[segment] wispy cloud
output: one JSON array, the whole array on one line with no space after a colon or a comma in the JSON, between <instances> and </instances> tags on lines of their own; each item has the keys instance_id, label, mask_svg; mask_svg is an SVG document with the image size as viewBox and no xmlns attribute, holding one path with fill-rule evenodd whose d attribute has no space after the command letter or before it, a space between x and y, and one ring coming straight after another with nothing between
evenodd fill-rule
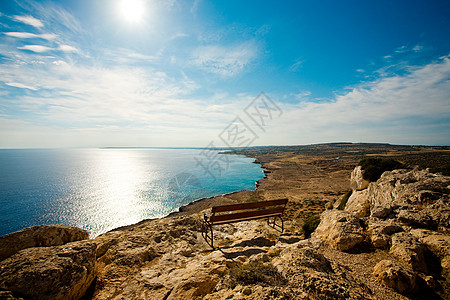
<instances>
[{"instance_id":1,"label":"wispy cloud","mask_svg":"<svg viewBox=\"0 0 450 300\"><path fill-rule=\"evenodd\" d=\"M412 49L414 52L418 52L422 51L424 47L420 45L417 45L412 48Z\"/></svg>"},{"instance_id":2,"label":"wispy cloud","mask_svg":"<svg viewBox=\"0 0 450 300\"><path fill-rule=\"evenodd\" d=\"M62 51L65 52L78 52L80 51L76 48L72 46L68 45L60 45L57 49Z\"/></svg>"},{"instance_id":3,"label":"wispy cloud","mask_svg":"<svg viewBox=\"0 0 450 300\"><path fill-rule=\"evenodd\" d=\"M402 76L397 75L383 78L354 87L351 91L325 102L303 102L293 105L285 105L285 113L278 125L270 129L268 135L261 141L266 143L284 140L293 144L325 142L337 140L349 141L384 142L411 144L417 143L434 144L447 144L450 139L450 102L447 97L450 93L450 57L446 56L440 60L421 67L409 66L410 72Z\"/></svg>"},{"instance_id":4,"label":"wispy cloud","mask_svg":"<svg viewBox=\"0 0 450 300\"><path fill-rule=\"evenodd\" d=\"M40 20L35 18L32 16L13 16L14 20L21 22L25 24L30 25L36 28L40 28L45 26L44 25Z\"/></svg>"},{"instance_id":5,"label":"wispy cloud","mask_svg":"<svg viewBox=\"0 0 450 300\"><path fill-rule=\"evenodd\" d=\"M292 72L296 72L300 69L302 64L303 64L304 61L301 59L297 59L289 68Z\"/></svg>"},{"instance_id":6,"label":"wispy cloud","mask_svg":"<svg viewBox=\"0 0 450 300\"><path fill-rule=\"evenodd\" d=\"M25 89L28 89L36 91L38 90L38 88L31 86L16 82L6 82L5 84L9 86L14 87Z\"/></svg>"},{"instance_id":7,"label":"wispy cloud","mask_svg":"<svg viewBox=\"0 0 450 300\"><path fill-rule=\"evenodd\" d=\"M18 47L18 49L19 49L31 51L37 53L42 53L50 51L55 49L50 47L39 45L24 45L26 46Z\"/></svg>"},{"instance_id":8,"label":"wispy cloud","mask_svg":"<svg viewBox=\"0 0 450 300\"><path fill-rule=\"evenodd\" d=\"M203 70L207 72L220 75L224 77L232 77L244 71L247 66L257 57L258 50L255 44L250 42L246 42L236 46L231 46L211 45L198 47L193 53L193 64Z\"/></svg>"},{"instance_id":9,"label":"wispy cloud","mask_svg":"<svg viewBox=\"0 0 450 300\"><path fill-rule=\"evenodd\" d=\"M3 34L13 37L26 39L31 38L39 38L48 40L52 40L58 37L54 34L37 34L25 32L6 32Z\"/></svg>"}]
</instances>

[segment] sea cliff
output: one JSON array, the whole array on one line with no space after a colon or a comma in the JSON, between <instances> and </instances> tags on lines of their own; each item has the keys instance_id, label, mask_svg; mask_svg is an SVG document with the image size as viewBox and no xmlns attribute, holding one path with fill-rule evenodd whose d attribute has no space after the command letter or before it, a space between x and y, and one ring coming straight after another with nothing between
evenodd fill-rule
<instances>
[{"instance_id":1,"label":"sea cliff","mask_svg":"<svg viewBox=\"0 0 450 300\"><path fill-rule=\"evenodd\" d=\"M35 226L0 238L0 299L293 299L372 299L445 298L449 296L450 252L450 205L449 201L450 177L435 173L421 167L387 171L375 182L363 182L363 172L356 165L363 154L340 146L331 151L327 145L325 150L297 152L265 149L246 154L255 156L268 171L266 177L259 182L257 191L244 191L198 201L165 218L142 221L136 224L116 229L90 240L82 229L61 225ZM285 231L281 233L269 227L265 221L252 221L213 227L218 249L212 250L200 235L202 216L213 205L239 202L278 199L288 197L289 201L285 214ZM301 228L308 216L320 215L319 225L308 239L303 233ZM354 192L342 206L341 198L350 187ZM385 154L390 150L382 149L377 154Z\"/></svg>"}]
</instances>

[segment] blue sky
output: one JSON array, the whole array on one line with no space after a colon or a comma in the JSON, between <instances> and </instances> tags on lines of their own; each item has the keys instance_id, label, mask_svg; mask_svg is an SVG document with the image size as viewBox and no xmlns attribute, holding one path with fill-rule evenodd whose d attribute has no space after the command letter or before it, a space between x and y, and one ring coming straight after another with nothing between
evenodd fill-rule
<instances>
[{"instance_id":1,"label":"blue sky","mask_svg":"<svg viewBox=\"0 0 450 300\"><path fill-rule=\"evenodd\" d=\"M52 147L145 146L205 146L212 142L217 146L225 145L222 134L238 116L254 135L251 145L292 145L342 141L355 142L385 142L399 144L450 145L450 3L446 1L193 1L127 0L18 1L4 0L0 2L0 148ZM262 91L268 96L282 113L271 116L261 128L244 111Z\"/></svg>"}]
</instances>

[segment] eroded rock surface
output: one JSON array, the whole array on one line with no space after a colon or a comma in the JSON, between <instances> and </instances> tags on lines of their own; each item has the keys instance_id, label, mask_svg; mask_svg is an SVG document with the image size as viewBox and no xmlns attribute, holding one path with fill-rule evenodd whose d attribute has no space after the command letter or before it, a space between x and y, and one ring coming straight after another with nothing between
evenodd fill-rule
<instances>
[{"instance_id":1,"label":"eroded rock surface","mask_svg":"<svg viewBox=\"0 0 450 300\"><path fill-rule=\"evenodd\" d=\"M419 279L418 275L411 270L406 268L400 264L391 260L382 260L374 267L373 276L387 286L401 293L413 293L419 289Z\"/></svg>"},{"instance_id":2,"label":"eroded rock surface","mask_svg":"<svg viewBox=\"0 0 450 300\"><path fill-rule=\"evenodd\" d=\"M368 186L370 182L369 180L364 179L364 171L361 166L357 166L352 172L351 174L350 183L350 187L354 190L362 190L368 187Z\"/></svg>"},{"instance_id":3,"label":"eroded rock surface","mask_svg":"<svg viewBox=\"0 0 450 300\"><path fill-rule=\"evenodd\" d=\"M95 243L87 241L69 243L61 246L27 248L0 262L0 289L8 291L12 294L29 299L78 299L83 296L91 284L95 277L96 258L95 253L96 248Z\"/></svg>"},{"instance_id":4,"label":"eroded rock surface","mask_svg":"<svg viewBox=\"0 0 450 300\"><path fill-rule=\"evenodd\" d=\"M87 231L76 227L57 224L59 225L42 225L26 228L16 232L9 234L0 237L0 261L9 257L23 249L34 247L44 247L62 245L66 243L71 242L88 239L89 237Z\"/></svg>"},{"instance_id":5,"label":"eroded rock surface","mask_svg":"<svg viewBox=\"0 0 450 300\"><path fill-rule=\"evenodd\" d=\"M338 210L327 210L322 213L320 223L312 236L312 237L326 241L330 246L338 250L342 250L343 251L351 249L365 240L365 236L359 218L349 212Z\"/></svg>"}]
</instances>

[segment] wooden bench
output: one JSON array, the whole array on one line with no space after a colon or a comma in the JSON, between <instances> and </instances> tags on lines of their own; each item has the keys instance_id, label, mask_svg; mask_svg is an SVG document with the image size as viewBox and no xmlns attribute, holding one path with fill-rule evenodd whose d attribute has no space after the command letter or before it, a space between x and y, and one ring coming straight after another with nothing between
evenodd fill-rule
<instances>
[{"instance_id":1,"label":"wooden bench","mask_svg":"<svg viewBox=\"0 0 450 300\"><path fill-rule=\"evenodd\" d=\"M267 201L255 202L218 206L211 207L211 216L205 213L202 225L202 235L210 246L214 249L213 242L213 226L258 219L267 218L268 224L275 228L275 229L280 228L282 233L284 230L284 224L282 216L286 205L289 199L279 199ZM281 221L281 225L275 223L278 217ZM273 218L273 222L270 222L270 218Z\"/></svg>"}]
</instances>

